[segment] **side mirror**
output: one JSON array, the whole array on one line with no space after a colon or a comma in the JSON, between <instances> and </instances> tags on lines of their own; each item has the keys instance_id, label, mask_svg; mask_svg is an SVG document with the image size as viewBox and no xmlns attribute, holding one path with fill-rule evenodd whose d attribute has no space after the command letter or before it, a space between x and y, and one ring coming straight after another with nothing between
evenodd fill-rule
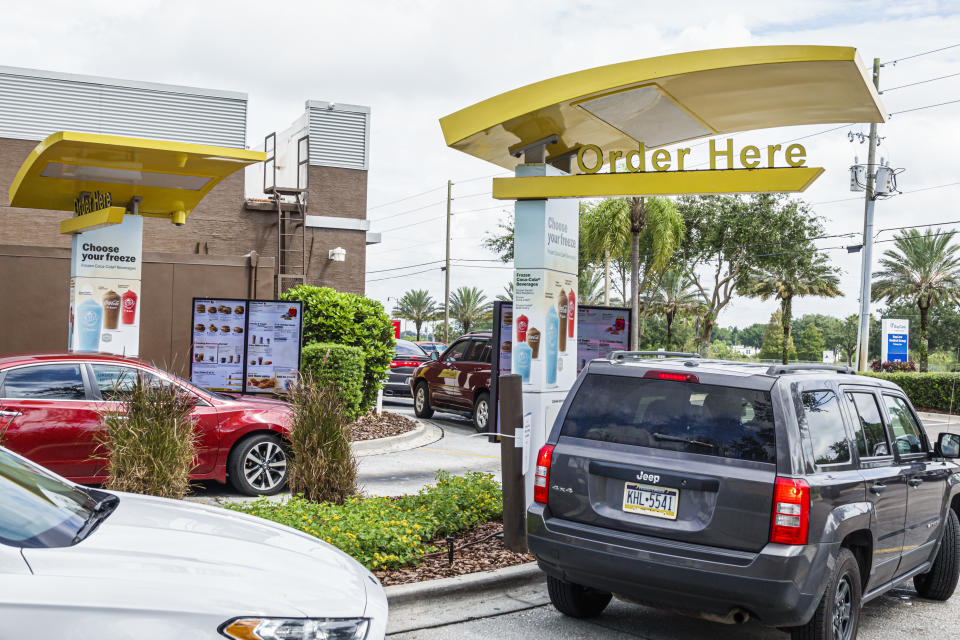
<instances>
[{"instance_id":1,"label":"side mirror","mask_svg":"<svg viewBox=\"0 0 960 640\"><path fill-rule=\"evenodd\" d=\"M949 433L941 433L939 436L934 448L934 451L937 456L945 458L956 458L960 457L960 435Z\"/></svg>"}]
</instances>

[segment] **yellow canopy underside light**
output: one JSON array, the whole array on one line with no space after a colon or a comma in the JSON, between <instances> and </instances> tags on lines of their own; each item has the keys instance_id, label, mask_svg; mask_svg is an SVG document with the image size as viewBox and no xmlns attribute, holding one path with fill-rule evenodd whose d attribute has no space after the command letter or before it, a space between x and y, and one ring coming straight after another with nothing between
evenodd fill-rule
<instances>
[{"instance_id":1,"label":"yellow canopy underside light","mask_svg":"<svg viewBox=\"0 0 960 640\"><path fill-rule=\"evenodd\" d=\"M109 192L114 204L126 205L135 197L140 197L139 214L147 216L167 218L180 224L214 186L234 172L248 165L265 160L266 154L262 152L215 146L87 133L58 132L49 136L35 147L23 163L10 188L10 207L73 211L75 199L83 192Z\"/></svg>"},{"instance_id":2,"label":"yellow canopy underside light","mask_svg":"<svg viewBox=\"0 0 960 640\"><path fill-rule=\"evenodd\" d=\"M803 192L824 170L818 167L713 170L674 172L610 173L568 176L540 176L493 179L493 199L541 199L545 198L621 196L639 194L654 195Z\"/></svg>"},{"instance_id":3,"label":"yellow canopy underside light","mask_svg":"<svg viewBox=\"0 0 960 640\"><path fill-rule=\"evenodd\" d=\"M640 141L650 148L722 134L782 126L854 122L884 122L885 116L878 94L854 48L822 46L765 46L710 50L676 54L609 65L552 78L503 93L441 118L440 124L448 146L511 170L522 160L510 152L556 135L559 140L547 146L547 161L572 153L585 144L595 144L607 151L636 149Z\"/></svg>"}]
</instances>

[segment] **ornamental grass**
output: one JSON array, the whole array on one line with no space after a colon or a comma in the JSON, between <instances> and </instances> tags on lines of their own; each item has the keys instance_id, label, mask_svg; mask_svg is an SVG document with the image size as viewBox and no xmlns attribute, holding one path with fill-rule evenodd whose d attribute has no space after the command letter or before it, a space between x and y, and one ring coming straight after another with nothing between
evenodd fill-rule
<instances>
[{"instance_id":1,"label":"ornamental grass","mask_svg":"<svg viewBox=\"0 0 960 640\"><path fill-rule=\"evenodd\" d=\"M289 439L292 456L289 462L289 484L292 493L301 494L307 501L341 503L356 492L357 464L350 446L350 421L337 385L320 382L309 372L304 374L291 391L288 399L293 409Z\"/></svg>"},{"instance_id":2,"label":"ornamental grass","mask_svg":"<svg viewBox=\"0 0 960 640\"><path fill-rule=\"evenodd\" d=\"M119 404L101 411L96 458L105 461L107 474L106 489L181 499L189 492L189 475L196 463L198 436L194 419L190 414L194 406L194 398L174 385L138 382L127 389L115 391L114 397Z\"/></svg>"}]
</instances>

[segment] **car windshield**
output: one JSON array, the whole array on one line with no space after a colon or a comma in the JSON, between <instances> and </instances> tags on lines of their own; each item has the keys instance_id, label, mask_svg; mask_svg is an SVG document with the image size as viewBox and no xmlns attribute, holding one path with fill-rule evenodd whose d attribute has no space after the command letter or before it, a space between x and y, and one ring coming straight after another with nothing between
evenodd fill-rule
<instances>
[{"instance_id":1,"label":"car windshield","mask_svg":"<svg viewBox=\"0 0 960 640\"><path fill-rule=\"evenodd\" d=\"M84 491L57 478L38 467L11 454L0 447L0 543L20 547L58 547L70 544L96 505L96 501Z\"/></svg>"},{"instance_id":2,"label":"car windshield","mask_svg":"<svg viewBox=\"0 0 960 640\"><path fill-rule=\"evenodd\" d=\"M769 393L733 387L608 375L587 375L576 394L561 428L561 435L624 444L762 462L775 462L775 447L773 413Z\"/></svg>"},{"instance_id":3,"label":"car windshield","mask_svg":"<svg viewBox=\"0 0 960 640\"><path fill-rule=\"evenodd\" d=\"M426 356L425 352L420 347L413 343L406 341L398 340L396 343L396 356Z\"/></svg>"}]
</instances>

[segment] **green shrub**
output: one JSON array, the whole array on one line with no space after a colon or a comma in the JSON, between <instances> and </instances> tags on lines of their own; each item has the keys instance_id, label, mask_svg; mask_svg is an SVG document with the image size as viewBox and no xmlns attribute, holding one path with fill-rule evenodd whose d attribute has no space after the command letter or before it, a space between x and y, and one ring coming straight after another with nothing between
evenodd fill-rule
<instances>
[{"instance_id":1,"label":"green shrub","mask_svg":"<svg viewBox=\"0 0 960 640\"><path fill-rule=\"evenodd\" d=\"M388 569L415 563L425 554L436 551L429 543L439 537L462 532L488 521L497 520L502 517L502 495L500 485L488 474L473 472L455 478L444 472L437 472L437 484L424 487L417 495L406 495L399 498L379 497L353 497L340 506L327 502L312 502L299 496L292 497L281 503L260 499L251 503L225 505L228 508L265 518L300 530L324 540L350 555L370 569Z\"/></svg>"},{"instance_id":2,"label":"green shrub","mask_svg":"<svg viewBox=\"0 0 960 640\"><path fill-rule=\"evenodd\" d=\"M899 385L907 395L916 408L946 411L956 411L960 402L960 373L913 373L909 372L893 373L868 373L862 374L872 377L884 379Z\"/></svg>"},{"instance_id":3,"label":"green shrub","mask_svg":"<svg viewBox=\"0 0 960 640\"><path fill-rule=\"evenodd\" d=\"M100 415L101 432L96 435L99 444L95 454L97 458L106 462L107 478L106 485L107 489L181 499L189 492L189 475L196 461L198 436L195 422L190 414L194 407L194 399L174 385L143 384L135 383L128 390L116 389L112 398L120 403L116 410L104 410Z\"/></svg>"},{"instance_id":4,"label":"green shrub","mask_svg":"<svg viewBox=\"0 0 960 640\"><path fill-rule=\"evenodd\" d=\"M366 411L375 405L378 392L381 388L395 348L392 325L388 316L379 302L366 297L337 291L331 288L306 285L299 285L279 296L285 300L300 300L303 304L303 332L304 344L331 342L358 347L363 350L365 362L361 411Z\"/></svg>"},{"instance_id":5,"label":"green shrub","mask_svg":"<svg viewBox=\"0 0 960 640\"><path fill-rule=\"evenodd\" d=\"M357 465L350 446L349 425L339 387L319 382L306 372L291 390L288 399L293 409L289 439L292 451L289 480L291 491L313 501L328 501L339 504L355 493Z\"/></svg>"},{"instance_id":6,"label":"green shrub","mask_svg":"<svg viewBox=\"0 0 960 640\"><path fill-rule=\"evenodd\" d=\"M309 376L318 383L336 386L341 394L341 399L347 419L353 420L363 413L361 408L363 404L363 380L365 364L364 350L356 347L332 343L313 343L305 346L302 351L302 373Z\"/></svg>"}]
</instances>

